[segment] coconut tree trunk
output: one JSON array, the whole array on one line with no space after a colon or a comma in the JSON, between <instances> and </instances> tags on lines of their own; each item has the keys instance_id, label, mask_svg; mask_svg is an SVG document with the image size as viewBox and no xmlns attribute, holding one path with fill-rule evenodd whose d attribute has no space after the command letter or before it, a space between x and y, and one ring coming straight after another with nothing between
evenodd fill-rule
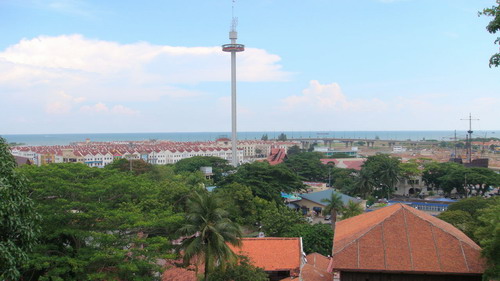
<instances>
[{"instance_id":1,"label":"coconut tree trunk","mask_svg":"<svg viewBox=\"0 0 500 281\"><path fill-rule=\"evenodd\" d=\"M205 253L205 265L204 280L207 281L208 281L209 275L209 270L210 256L209 249L207 249Z\"/></svg>"},{"instance_id":2,"label":"coconut tree trunk","mask_svg":"<svg viewBox=\"0 0 500 281\"><path fill-rule=\"evenodd\" d=\"M335 231L337 216L337 209L336 211L333 207L331 210L331 226L333 234L332 243L332 257L333 255L334 247L334 243Z\"/></svg>"}]
</instances>

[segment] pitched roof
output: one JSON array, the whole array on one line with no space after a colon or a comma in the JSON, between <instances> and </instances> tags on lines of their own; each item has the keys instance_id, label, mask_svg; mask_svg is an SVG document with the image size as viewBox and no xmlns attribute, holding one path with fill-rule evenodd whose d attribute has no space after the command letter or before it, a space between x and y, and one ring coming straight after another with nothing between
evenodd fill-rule
<instances>
[{"instance_id":1,"label":"pitched roof","mask_svg":"<svg viewBox=\"0 0 500 281\"><path fill-rule=\"evenodd\" d=\"M446 222L403 204L397 204L341 221L337 223L334 241L334 250L328 271L337 270L391 271L404 272L468 274L481 274L484 270L484 262L480 256L480 247L462 232Z\"/></svg>"},{"instance_id":2,"label":"pitched roof","mask_svg":"<svg viewBox=\"0 0 500 281\"><path fill-rule=\"evenodd\" d=\"M330 259L318 253L313 253L306 256L307 264L302 267L301 272L301 279L304 281L329 281L333 280L333 274L326 271L328 267Z\"/></svg>"},{"instance_id":3,"label":"pitched roof","mask_svg":"<svg viewBox=\"0 0 500 281\"><path fill-rule=\"evenodd\" d=\"M332 189L326 189L328 190L318 191L319 192L305 193L299 196L303 198L316 203L318 204L325 205L327 204L321 201L324 199L329 199L331 198L331 194L334 193L339 194L344 205L347 205L348 202L351 201L358 203L362 200L360 200L352 197L339 192L335 191Z\"/></svg>"},{"instance_id":4,"label":"pitched roof","mask_svg":"<svg viewBox=\"0 0 500 281\"><path fill-rule=\"evenodd\" d=\"M236 254L248 256L254 266L263 268L266 271L278 271L299 270L301 263L301 256L302 250L300 238L281 238L266 237L262 238L242 238L242 244L239 248L229 245Z\"/></svg>"},{"instance_id":5,"label":"pitched roof","mask_svg":"<svg viewBox=\"0 0 500 281\"><path fill-rule=\"evenodd\" d=\"M272 148L271 151L270 155L267 157L267 161L271 164L269 165L276 165L282 163L285 159L286 161L287 157L286 150L283 148Z\"/></svg>"}]
</instances>

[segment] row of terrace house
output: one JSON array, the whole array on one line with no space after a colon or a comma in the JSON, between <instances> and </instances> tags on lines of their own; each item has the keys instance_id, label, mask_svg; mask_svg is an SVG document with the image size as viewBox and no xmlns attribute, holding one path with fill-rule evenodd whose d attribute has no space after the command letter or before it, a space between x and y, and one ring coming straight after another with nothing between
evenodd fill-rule
<instances>
[{"instance_id":1,"label":"row of terrace house","mask_svg":"<svg viewBox=\"0 0 500 281\"><path fill-rule=\"evenodd\" d=\"M34 164L39 165L54 163L83 163L91 167L103 167L120 158L131 159L141 159L148 163L155 164L173 164L183 159L198 156L207 156L218 157L227 160L232 159L232 152L230 145L226 145L223 141L215 141L217 142L197 143L167 142L144 143L146 142L114 143L89 143L85 145L47 146L31 146L13 147L11 151L13 155L25 157L31 160ZM282 147L287 148L292 146L291 143L279 143L255 141L241 141L238 146L238 153L237 158L240 163L248 161L261 155L267 155L273 147Z\"/></svg>"}]
</instances>

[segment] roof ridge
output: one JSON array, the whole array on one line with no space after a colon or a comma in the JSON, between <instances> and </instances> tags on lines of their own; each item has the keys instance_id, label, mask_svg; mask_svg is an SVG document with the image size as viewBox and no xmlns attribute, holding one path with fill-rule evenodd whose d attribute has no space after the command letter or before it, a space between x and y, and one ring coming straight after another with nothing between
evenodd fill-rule
<instances>
[{"instance_id":1,"label":"roof ridge","mask_svg":"<svg viewBox=\"0 0 500 281\"><path fill-rule=\"evenodd\" d=\"M397 213L403 209L401 208L398 209L393 212L393 213L386 217L384 219L368 228L367 229L367 230L358 237L352 240L343 247L338 251L335 253L331 253L334 255L337 253L339 253L344 250L344 249L360 239L376 227L383 223L388 219L395 215ZM335 237L334 238L335 240Z\"/></svg>"},{"instance_id":2,"label":"roof ridge","mask_svg":"<svg viewBox=\"0 0 500 281\"><path fill-rule=\"evenodd\" d=\"M433 218L437 219L441 222L446 224L450 226L454 229L456 229L462 233L465 237L469 239L469 241L465 241L460 237L436 224L436 223L428 218L421 216L421 213L416 211L415 209L408 206L404 204L402 204L405 209L406 209L421 219L426 221L433 225L435 227L451 235L457 239L461 242L462 242L477 249L481 249L481 247L474 242L471 238L466 235L457 228L450 224L444 221L437 218L431 216L431 218Z\"/></svg>"}]
</instances>

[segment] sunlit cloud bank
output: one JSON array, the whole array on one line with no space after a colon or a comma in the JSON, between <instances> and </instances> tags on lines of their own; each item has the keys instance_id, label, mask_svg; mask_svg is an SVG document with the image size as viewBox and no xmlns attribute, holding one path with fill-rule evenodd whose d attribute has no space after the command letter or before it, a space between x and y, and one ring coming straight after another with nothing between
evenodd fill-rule
<instances>
[{"instance_id":1,"label":"sunlit cloud bank","mask_svg":"<svg viewBox=\"0 0 500 281\"><path fill-rule=\"evenodd\" d=\"M229 57L219 47L177 47L161 45L154 45L144 42L129 44L121 44L109 41L88 39L80 35L63 35L54 37L42 36L31 39L24 39L0 52L0 87L4 95L21 97L26 102L34 102L44 108L46 114L69 114L73 112L93 114L113 114L136 115L140 111L122 105L127 102L154 102L163 97L171 99L179 99L199 96L205 94L182 85L191 86L202 82L229 81ZM264 50L251 48L239 55L240 81L284 81L289 79L290 74L281 70L279 56L268 53Z\"/></svg>"},{"instance_id":2,"label":"sunlit cloud bank","mask_svg":"<svg viewBox=\"0 0 500 281\"><path fill-rule=\"evenodd\" d=\"M468 125L460 119L467 117L469 112L473 112L476 118L481 118L481 123L475 123L476 129L494 129L498 127L496 123L497 117L496 109L500 108L500 97L476 96L470 97L467 102L455 102L451 94L443 93L412 93L411 88L395 97L377 97L359 98L350 93L345 93L338 83L323 84L313 79L307 87L299 93L285 97L275 111L275 118L281 118L275 124L286 124L288 130L295 128L308 128L312 130L441 130L466 129Z\"/></svg>"}]
</instances>

